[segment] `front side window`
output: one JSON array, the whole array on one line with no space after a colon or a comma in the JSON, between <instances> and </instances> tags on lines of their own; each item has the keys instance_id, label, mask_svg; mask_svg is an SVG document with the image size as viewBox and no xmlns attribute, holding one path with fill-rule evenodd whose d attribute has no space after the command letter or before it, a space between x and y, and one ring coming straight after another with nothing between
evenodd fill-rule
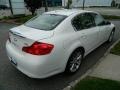
<instances>
[{"instance_id":1,"label":"front side window","mask_svg":"<svg viewBox=\"0 0 120 90\"><path fill-rule=\"evenodd\" d=\"M104 18L100 15L98 14L94 14L95 23L97 26L104 22Z\"/></svg>"},{"instance_id":2,"label":"front side window","mask_svg":"<svg viewBox=\"0 0 120 90\"><path fill-rule=\"evenodd\" d=\"M86 29L90 28L95 27L95 24L94 19L90 13L86 13L86 15L85 13L83 18L85 19L82 21L82 23L84 27L84 29Z\"/></svg>"},{"instance_id":3,"label":"front side window","mask_svg":"<svg viewBox=\"0 0 120 90\"><path fill-rule=\"evenodd\" d=\"M31 20L25 23L25 26L31 27L37 29L44 30L48 31L46 30L51 30L55 28L58 24L62 22L67 16L62 15L50 14L44 14L40 15L31 19Z\"/></svg>"},{"instance_id":4,"label":"front side window","mask_svg":"<svg viewBox=\"0 0 120 90\"><path fill-rule=\"evenodd\" d=\"M83 29L87 29L95 26L94 18L89 14L87 13L83 14L82 14L75 17L72 22L73 25L78 31Z\"/></svg>"}]
</instances>

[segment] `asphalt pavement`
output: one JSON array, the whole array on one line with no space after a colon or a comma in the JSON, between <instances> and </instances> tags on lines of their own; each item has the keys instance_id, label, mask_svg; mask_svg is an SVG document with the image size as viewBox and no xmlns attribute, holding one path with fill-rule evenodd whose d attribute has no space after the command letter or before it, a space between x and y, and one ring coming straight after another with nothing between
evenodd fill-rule
<instances>
[{"instance_id":1,"label":"asphalt pavement","mask_svg":"<svg viewBox=\"0 0 120 90\"><path fill-rule=\"evenodd\" d=\"M119 38L120 38L120 21L112 21L116 26L116 30L114 40L111 44L105 43L99 47L91 53L85 57L85 58L83 62L79 71L75 74L71 76L66 75L62 73L45 79L34 79L30 78L23 74L11 65L6 54L5 47L5 43L8 37L8 33L9 29L15 26L17 26L16 25L4 23L0 23L0 90L61 90L65 87L71 82L75 80L85 73L88 69L89 69L94 65L95 65L97 61L101 58L109 47Z\"/></svg>"}]
</instances>

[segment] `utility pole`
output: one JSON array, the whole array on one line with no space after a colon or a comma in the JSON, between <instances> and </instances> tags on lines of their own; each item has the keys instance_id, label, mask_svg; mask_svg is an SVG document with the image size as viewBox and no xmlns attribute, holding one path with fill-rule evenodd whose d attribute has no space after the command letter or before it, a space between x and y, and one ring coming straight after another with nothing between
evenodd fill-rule
<instances>
[{"instance_id":1,"label":"utility pole","mask_svg":"<svg viewBox=\"0 0 120 90\"><path fill-rule=\"evenodd\" d=\"M83 0L83 9L84 11L85 4L85 0Z\"/></svg>"},{"instance_id":2,"label":"utility pole","mask_svg":"<svg viewBox=\"0 0 120 90\"><path fill-rule=\"evenodd\" d=\"M49 11L48 10L48 5L47 0L45 0L45 12Z\"/></svg>"},{"instance_id":3,"label":"utility pole","mask_svg":"<svg viewBox=\"0 0 120 90\"><path fill-rule=\"evenodd\" d=\"M70 0L68 0L67 7L67 9L70 9Z\"/></svg>"},{"instance_id":4,"label":"utility pole","mask_svg":"<svg viewBox=\"0 0 120 90\"><path fill-rule=\"evenodd\" d=\"M72 0L68 0L67 5L67 9L70 9L71 3L72 5Z\"/></svg>"},{"instance_id":5,"label":"utility pole","mask_svg":"<svg viewBox=\"0 0 120 90\"><path fill-rule=\"evenodd\" d=\"M65 3L67 2L64 0L64 7L67 5Z\"/></svg>"},{"instance_id":6,"label":"utility pole","mask_svg":"<svg viewBox=\"0 0 120 90\"><path fill-rule=\"evenodd\" d=\"M11 0L9 0L9 2L11 13L13 16L13 12Z\"/></svg>"}]
</instances>

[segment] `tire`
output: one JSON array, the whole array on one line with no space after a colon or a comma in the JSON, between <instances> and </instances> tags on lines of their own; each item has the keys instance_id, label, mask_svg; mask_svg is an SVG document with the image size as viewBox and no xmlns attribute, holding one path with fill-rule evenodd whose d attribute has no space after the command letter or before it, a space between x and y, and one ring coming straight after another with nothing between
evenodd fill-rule
<instances>
[{"instance_id":1,"label":"tire","mask_svg":"<svg viewBox=\"0 0 120 90\"><path fill-rule=\"evenodd\" d=\"M83 57L83 55L81 51L82 50L77 49L79 50L75 50L70 57L67 64L65 71L65 73L69 74L73 74L79 70Z\"/></svg>"},{"instance_id":2,"label":"tire","mask_svg":"<svg viewBox=\"0 0 120 90\"><path fill-rule=\"evenodd\" d=\"M109 43L113 41L113 39L115 31L113 30L112 30L108 40L107 42Z\"/></svg>"}]
</instances>

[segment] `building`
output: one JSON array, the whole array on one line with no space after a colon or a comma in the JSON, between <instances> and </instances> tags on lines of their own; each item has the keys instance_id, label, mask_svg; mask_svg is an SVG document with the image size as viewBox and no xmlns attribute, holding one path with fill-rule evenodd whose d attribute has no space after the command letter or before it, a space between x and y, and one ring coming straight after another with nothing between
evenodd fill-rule
<instances>
[{"instance_id":1,"label":"building","mask_svg":"<svg viewBox=\"0 0 120 90\"><path fill-rule=\"evenodd\" d=\"M9 4L9 1L7 0L0 0L0 5L5 5Z\"/></svg>"},{"instance_id":2,"label":"building","mask_svg":"<svg viewBox=\"0 0 120 90\"><path fill-rule=\"evenodd\" d=\"M111 5L115 4L114 5L113 7L115 7L120 8L120 0L114 0L112 4Z\"/></svg>"},{"instance_id":3,"label":"building","mask_svg":"<svg viewBox=\"0 0 120 90\"><path fill-rule=\"evenodd\" d=\"M111 6L111 4L113 0L85 0L85 5L86 7L91 6ZM83 0L72 0L72 6L75 7L82 7L83 5ZM66 6L68 4L66 4L68 0L62 0L62 6Z\"/></svg>"},{"instance_id":4,"label":"building","mask_svg":"<svg viewBox=\"0 0 120 90\"><path fill-rule=\"evenodd\" d=\"M62 6L62 0L47 0L48 4L49 7L56 6Z\"/></svg>"}]
</instances>

